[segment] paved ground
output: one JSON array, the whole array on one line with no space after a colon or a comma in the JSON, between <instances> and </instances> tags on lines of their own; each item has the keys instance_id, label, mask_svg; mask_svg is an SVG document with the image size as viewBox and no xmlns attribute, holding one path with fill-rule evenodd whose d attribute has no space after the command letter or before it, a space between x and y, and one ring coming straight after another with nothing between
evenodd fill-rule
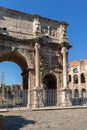
<instances>
[{"instance_id":1,"label":"paved ground","mask_svg":"<svg viewBox=\"0 0 87 130\"><path fill-rule=\"evenodd\" d=\"M17 111L5 112L1 114L5 115L6 119L6 126L7 126L6 130L87 130L87 109L71 109L67 110L53 110L49 111L51 110L45 111Z\"/></svg>"}]
</instances>

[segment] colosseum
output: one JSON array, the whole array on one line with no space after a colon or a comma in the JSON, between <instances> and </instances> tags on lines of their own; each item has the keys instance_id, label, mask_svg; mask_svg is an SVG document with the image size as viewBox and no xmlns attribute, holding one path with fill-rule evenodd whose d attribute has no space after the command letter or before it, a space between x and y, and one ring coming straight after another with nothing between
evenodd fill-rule
<instances>
[{"instance_id":1,"label":"colosseum","mask_svg":"<svg viewBox=\"0 0 87 130\"><path fill-rule=\"evenodd\" d=\"M70 90L71 95L74 102L72 103L75 103L79 105L80 104L84 104L82 105L86 104L87 100L86 102L87 98L87 93L86 95L87 89L87 59L82 59L78 60L72 61L68 63L68 86Z\"/></svg>"}]
</instances>

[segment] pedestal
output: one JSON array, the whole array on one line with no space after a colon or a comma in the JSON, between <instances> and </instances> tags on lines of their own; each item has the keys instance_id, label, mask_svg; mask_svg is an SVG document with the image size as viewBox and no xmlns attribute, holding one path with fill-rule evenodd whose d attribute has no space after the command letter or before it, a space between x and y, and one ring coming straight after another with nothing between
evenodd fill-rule
<instances>
[{"instance_id":1,"label":"pedestal","mask_svg":"<svg viewBox=\"0 0 87 130\"><path fill-rule=\"evenodd\" d=\"M32 94L34 98L33 97L32 104L32 108L40 108L44 106L43 101L43 89L41 88L35 88L34 90L33 88Z\"/></svg>"},{"instance_id":2,"label":"pedestal","mask_svg":"<svg viewBox=\"0 0 87 130\"><path fill-rule=\"evenodd\" d=\"M31 94L30 90L27 90L27 107L30 108L31 108Z\"/></svg>"},{"instance_id":3,"label":"pedestal","mask_svg":"<svg viewBox=\"0 0 87 130\"><path fill-rule=\"evenodd\" d=\"M71 106L72 104L71 100L70 95L69 89L62 89L60 93L61 93L61 106Z\"/></svg>"}]
</instances>

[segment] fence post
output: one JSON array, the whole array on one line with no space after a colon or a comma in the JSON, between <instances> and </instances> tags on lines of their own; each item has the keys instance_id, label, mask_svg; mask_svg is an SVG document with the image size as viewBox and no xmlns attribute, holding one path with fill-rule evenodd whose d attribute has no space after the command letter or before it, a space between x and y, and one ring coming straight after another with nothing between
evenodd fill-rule
<instances>
[{"instance_id":1,"label":"fence post","mask_svg":"<svg viewBox=\"0 0 87 130\"><path fill-rule=\"evenodd\" d=\"M0 116L0 130L5 130L5 117L1 115Z\"/></svg>"}]
</instances>

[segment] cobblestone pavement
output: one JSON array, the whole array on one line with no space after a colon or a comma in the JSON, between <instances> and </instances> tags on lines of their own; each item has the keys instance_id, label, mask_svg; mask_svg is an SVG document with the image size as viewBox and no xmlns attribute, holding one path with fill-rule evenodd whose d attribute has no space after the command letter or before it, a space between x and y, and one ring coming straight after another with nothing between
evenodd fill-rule
<instances>
[{"instance_id":1,"label":"cobblestone pavement","mask_svg":"<svg viewBox=\"0 0 87 130\"><path fill-rule=\"evenodd\" d=\"M66 110L57 110L35 111L16 111L4 112L1 114L5 115L6 119L6 130L87 130L87 109L68 109Z\"/></svg>"}]
</instances>

